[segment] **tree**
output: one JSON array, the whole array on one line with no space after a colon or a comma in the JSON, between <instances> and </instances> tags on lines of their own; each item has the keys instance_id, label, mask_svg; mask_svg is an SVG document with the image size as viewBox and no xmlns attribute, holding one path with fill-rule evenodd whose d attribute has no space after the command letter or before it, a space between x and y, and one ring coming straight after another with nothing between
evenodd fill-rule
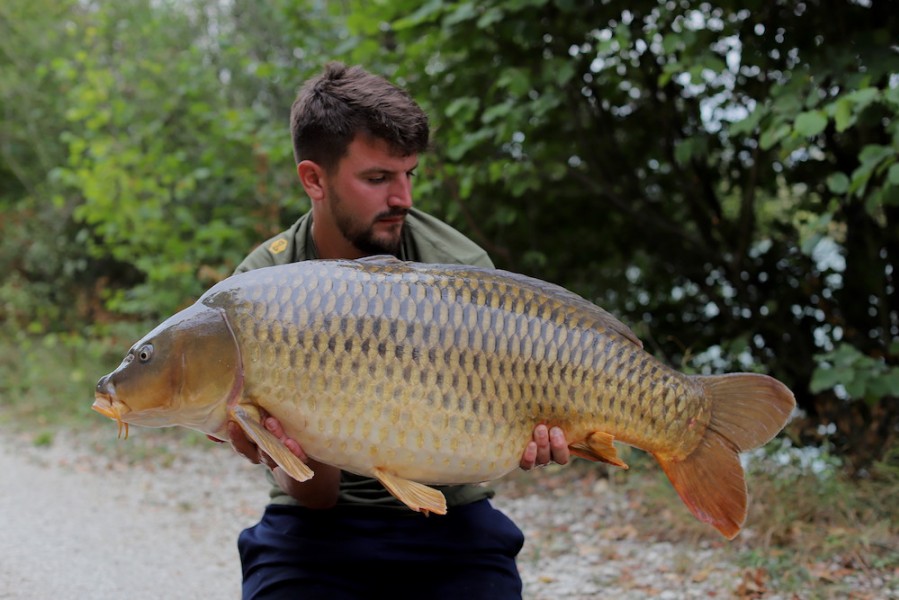
<instances>
[{"instance_id":1,"label":"tree","mask_svg":"<svg viewBox=\"0 0 899 600\"><path fill-rule=\"evenodd\" d=\"M69 34L85 22L78 3L60 0L11 0L0 6L0 108L0 269L0 321L8 320L27 324L32 331L40 332L64 322L71 326L72 305L76 306L82 316L90 310L94 277L84 277L91 267L91 259L77 242L80 228L71 217L77 203L77 195L66 189L55 175L57 168L66 161L67 151L59 138L65 128L66 94L54 65L61 58L79 51Z\"/></svg>"}]
</instances>

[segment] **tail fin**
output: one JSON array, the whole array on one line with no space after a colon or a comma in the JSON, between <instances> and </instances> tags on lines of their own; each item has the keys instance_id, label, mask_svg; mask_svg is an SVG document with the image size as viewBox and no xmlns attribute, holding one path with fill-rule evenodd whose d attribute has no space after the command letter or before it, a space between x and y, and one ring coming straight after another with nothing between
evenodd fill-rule
<instances>
[{"instance_id":1,"label":"tail fin","mask_svg":"<svg viewBox=\"0 0 899 600\"><path fill-rule=\"evenodd\" d=\"M697 518L714 526L728 539L732 539L739 533L747 514L747 493L743 470L738 457L738 453L761 446L771 440L784 426L795 404L794 396L787 387L771 377L757 374L731 374L716 376L693 376L711 402L711 418L704 436L697 447L686 457L677 459L657 454L656 457L684 502Z\"/></svg>"}]
</instances>

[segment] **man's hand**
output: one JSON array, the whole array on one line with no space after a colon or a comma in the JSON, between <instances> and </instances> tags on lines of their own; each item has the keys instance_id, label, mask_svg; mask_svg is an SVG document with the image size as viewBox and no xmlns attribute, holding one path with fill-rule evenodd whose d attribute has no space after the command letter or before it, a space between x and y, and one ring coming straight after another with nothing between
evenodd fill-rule
<instances>
[{"instance_id":1,"label":"man's hand","mask_svg":"<svg viewBox=\"0 0 899 600\"><path fill-rule=\"evenodd\" d=\"M273 470L277 467L276 463L250 439L236 422L230 420L226 426L229 439L234 450L254 464L262 464ZM263 412L262 417L262 424L266 429L281 441L288 450L304 462L308 463L309 459L298 443L294 439L287 437L279 421ZM225 440L220 440L208 434L207 438L216 443L223 443Z\"/></svg>"},{"instance_id":2,"label":"man's hand","mask_svg":"<svg viewBox=\"0 0 899 600\"><path fill-rule=\"evenodd\" d=\"M538 466L544 466L552 462L564 465L570 461L570 453L564 433L559 427L553 427L550 431L545 424L539 424L534 431L533 438L526 447L520 462L520 467L524 470L530 470Z\"/></svg>"},{"instance_id":3,"label":"man's hand","mask_svg":"<svg viewBox=\"0 0 899 600\"><path fill-rule=\"evenodd\" d=\"M227 431L233 448L240 454L255 464L263 464L273 470L277 467L276 463L248 437L236 422L230 421L227 425ZM285 447L302 461L308 463L309 459L296 440L287 437L279 421L272 416L263 416L262 423L267 430L280 440Z\"/></svg>"},{"instance_id":4,"label":"man's hand","mask_svg":"<svg viewBox=\"0 0 899 600\"><path fill-rule=\"evenodd\" d=\"M287 436L279 421L274 417L262 414L262 425L278 439L292 453L311 467L315 474L310 480L301 483L295 480L279 467L269 455L258 447L244 432L236 422L228 421L227 432L233 449L254 464L262 464L271 469L275 480L280 488L299 502L302 506L315 509L324 509L332 507L337 501L339 493L340 472L338 468L320 463L309 458L296 440Z\"/></svg>"}]
</instances>

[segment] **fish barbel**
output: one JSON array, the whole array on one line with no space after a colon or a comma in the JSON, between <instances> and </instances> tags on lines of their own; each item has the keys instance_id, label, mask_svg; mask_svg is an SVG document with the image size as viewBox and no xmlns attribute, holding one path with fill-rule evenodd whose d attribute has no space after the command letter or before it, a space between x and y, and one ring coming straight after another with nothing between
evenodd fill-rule
<instances>
[{"instance_id":1,"label":"fish barbel","mask_svg":"<svg viewBox=\"0 0 899 600\"><path fill-rule=\"evenodd\" d=\"M211 288L196 303L160 324L132 347L118 368L98 381L93 408L124 426L185 426L224 440L228 421L234 421L291 476L302 482L314 473L261 425L262 412L274 416L312 459L375 479L414 511L446 513L444 496L429 485L485 482L515 470L537 424L561 427L574 455L626 468L612 442L621 442L652 453L693 515L733 539L746 517L746 487L738 453L765 444L782 429L794 406L793 395L781 382L761 374L689 376L667 367L647 353L631 330L606 311L564 288L522 275L477 267L407 263L386 256L366 259L309 261L260 269L230 277Z\"/></svg>"}]
</instances>

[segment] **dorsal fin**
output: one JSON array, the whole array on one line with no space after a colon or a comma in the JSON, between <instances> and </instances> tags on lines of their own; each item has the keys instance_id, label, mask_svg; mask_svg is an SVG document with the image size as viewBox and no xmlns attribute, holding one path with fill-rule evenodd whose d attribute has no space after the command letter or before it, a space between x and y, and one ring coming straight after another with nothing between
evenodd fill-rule
<instances>
[{"instance_id":1,"label":"dorsal fin","mask_svg":"<svg viewBox=\"0 0 899 600\"><path fill-rule=\"evenodd\" d=\"M371 264L388 265L403 262L393 255L385 254L381 254L377 255L367 256L355 260L359 262L369 263Z\"/></svg>"}]
</instances>

